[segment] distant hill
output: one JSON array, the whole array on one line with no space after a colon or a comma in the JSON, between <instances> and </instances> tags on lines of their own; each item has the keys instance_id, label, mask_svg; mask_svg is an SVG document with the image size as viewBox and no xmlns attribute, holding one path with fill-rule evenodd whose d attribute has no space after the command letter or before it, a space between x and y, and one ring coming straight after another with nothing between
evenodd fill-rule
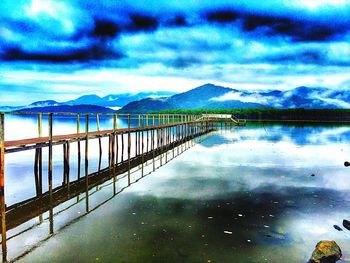
<instances>
[{"instance_id":1,"label":"distant hill","mask_svg":"<svg viewBox=\"0 0 350 263\"><path fill-rule=\"evenodd\" d=\"M85 105L94 105L104 107L108 107L114 110L118 109L133 101L137 101L146 98L157 98L166 96L170 96L176 94L175 92L161 91L157 91L153 92L147 92L133 93L111 94L104 97L100 97L94 94L84 95L76 99L63 102L58 102L54 100L37 101L28 105L16 106L0 106L0 111L6 112L11 111L17 111L23 109L27 110L30 108L32 112L34 108L40 107L59 106L68 105L72 106Z\"/></svg>"},{"instance_id":2,"label":"distant hill","mask_svg":"<svg viewBox=\"0 0 350 263\"><path fill-rule=\"evenodd\" d=\"M85 95L78 98L74 100L69 100L71 101L64 102L64 104L69 105L96 105L101 106L102 103L103 105L104 100L100 97L94 94L90 95Z\"/></svg>"},{"instance_id":3,"label":"distant hill","mask_svg":"<svg viewBox=\"0 0 350 263\"><path fill-rule=\"evenodd\" d=\"M29 105L12 107L10 106L1 106L0 111L14 111L22 109L22 111L34 111L44 110L49 112L50 107L56 107L61 106L61 108L51 108L54 110L60 109L66 111L80 111L81 105L91 105L103 107L100 109L90 109L97 111L103 111L107 108L123 113L131 113L163 110L196 109L221 109L238 108L242 109L251 108L272 108L285 109L294 108L317 109L350 109L350 90L345 88L341 89L333 89L317 87L309 87L303 86L288 90L260 90L254 91L247 89L234 89L211 84L206 84L182 93L176 94L172 92L163 91L155 92L143 92L135 94L131 93L115 94L111 94L104 97L100 97L94 94L84 95L76 99L65 102L58 102L54 100L38 101ZM76 108L72 108L62 107L65 106L79 106Z\"/></svg>"},{"instance_id":4,"label":"distant hill","mask_svg":"<svg viewBox=\"0 0 350 263\"><path fill-rule=\"evenodd\" d=\"M166 98L150 99L145 99L135 102L130 103L125 106L117 112L126 113L145 112L158 110L171 109L188 109L211 108L261 108L266 106L258 103L244 102L236 100L232 100L224 102L217 101L213 99L224 95L232 91L237 91L232 89L214 85L212 84L206 84L186 92L177 94Z\"/></svg>"},{"instance_id":5,"label":"distant hill","mask_svg":"<svg viewBox=\"0 0 350 263\"><path fill-rule=\"evenodd\" d=\"M139 100L146 98L157 98L166 96L170 96L175 94L174 92L160 91L158 92L144 92L133 94L131 93L113 94L108 95L102 98L94 94L90 95L85 95L73 100L68 101L63 104L74 105L88 104L101 106L106 107L122 107L131 102Z\"/></svg>"},{"instance_id":6,"label":"distant hill","mask_svg":"<svg viewBox=\"0 0 350 263\"><path fill-rule=\"evenodd\" d=\"M46 100L44 101L38 101L33 103L29 105L28 104L28 108L37 107L43 107L54 106L58 106L62 104L63 103L58 103L57 101L53 100Z\"/></svg>"},{"instance_id":7,"label":"distant hill","mask_svg":"<svg viewBox=\"0 0 350 263\"><path fill-rule=\"evenodd\" d=\"M17 111L22 112L62 112L83 113L88 113L86 112L93 113L111 113L115 112L114 110L107 108L99 106L93 105L73 105L75 106L69 105L62 105L58 106L48 106L44 107L26 108Z\"/></svg>"},{"instance_id":8,"label":"distant hill","mask_svg":"<svg viewBox=\"0 0 350 263\"><path fill-rule=\"evenodd\" d=\"M346 89L338 90L323 88L301 86L291 90L282 91L278 90L268 90L258 91L240 90L223 87L211 84L206 84L186 92L177 94L166 98L150 99L145 99L135 102L130 103L123 107L119 112L127 113L152 111L168 109L170 110L179 109L219 109L238 108L242 109L251 108L278 108L282 109L293 108L318 109L329 109L346 108L350 109L350 91Z\"/></svg>"}]
</instances>

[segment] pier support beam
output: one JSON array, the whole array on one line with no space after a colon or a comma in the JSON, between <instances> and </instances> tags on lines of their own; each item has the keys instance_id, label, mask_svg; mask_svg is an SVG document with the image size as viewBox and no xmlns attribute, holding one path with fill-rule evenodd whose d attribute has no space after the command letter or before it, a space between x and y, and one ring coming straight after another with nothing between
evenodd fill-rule
<instances>
[{"instance_id":1,"label":"pier support beam","mask_svg":"<svg viewBox=\"0 0 350 263\"><path fill-rule=\"evenodd\" d=\"M89 209L89 205L88 192L89 187L88 174L88 147L89 133L88 135L89 129L89 116L90 115L86 114L85 123L86 127L85 128L85 134L86 132L85 139L85 177L86 187L85 191L86 203L86 210L88 213Z\"/></svg>"},{"instance_id":2,"label":"pier support beam","mask_svg":"<svg viewBox=\"0 0 350 263\"><path fill-rule=\"evenodd\" d=\"M52 139L53 135L53 113L49 113L48 125L49 129L49 145L48 164L48 185L49 189L50 205L49 213L50 223L49 230L50 234L53 234L54 230L53 229L53 210L52 203L53 199L52 198L53 190L52 179L53 171L52 169L53 165L52 161L53 155L53 143Z\"/></svg>"},{"instance_id":3,"label":"pier support beam","mask_svg":"<svg viewBox=\"0 0 350 263\"><path fill-rule=\"evenodd\" d=\"M6 214L5 193L5 162L4 133L4 114L0 112L0 201L1 217L1 221L2 253L2 260L3 262L7 262L7 257L6 226Z\"/></svg>"}]
</instances>

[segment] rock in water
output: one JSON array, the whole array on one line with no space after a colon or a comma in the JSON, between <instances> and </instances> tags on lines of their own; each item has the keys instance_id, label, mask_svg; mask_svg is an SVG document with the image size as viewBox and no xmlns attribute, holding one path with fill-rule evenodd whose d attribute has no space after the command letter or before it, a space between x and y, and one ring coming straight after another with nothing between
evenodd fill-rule
<instances>
[{"instance_id":1,"label":"rock in water","mask_svg":"<svg viewBox=\"0 0 350 263\"><path fill-rule=\"evenodd\" d=\"M343 226L348 230L350 230L350 221L349 221L345 219L343 221Z\"/></svg>"},{"instance_id":2,"label":"rock in water","mask_svg":"<svg viewBox=\"0 0 350 263\"><path fill-rule=\"evenodd\" d=\"M318 242L315 249L312 254L311 259L310 257L309 263L334 263L339 260L340 260L342 255L340 247L339 247L335 241L322 241Z\"/></svg>"}]
</instances>

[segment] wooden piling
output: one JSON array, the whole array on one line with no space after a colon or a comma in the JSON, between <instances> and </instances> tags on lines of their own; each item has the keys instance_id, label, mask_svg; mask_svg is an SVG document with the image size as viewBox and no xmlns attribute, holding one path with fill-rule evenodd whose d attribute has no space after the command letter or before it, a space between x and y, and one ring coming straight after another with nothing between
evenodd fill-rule
<instances>
[{"instance_id":1,"label":"wooden piling","mask_svg":"<svg viewBox=\"0 0 350 263\"><path fill-rule=\"evenodd\" d=\"M89 116L90 115L86 114L85 121L85 134L86 132L85 139L85 188L86 186L85 190L86 208L86 212L90 211L89 210L89 206L88 191L89 184L88 177L88 147L89 133L88 135L89 129Z\"/></svg>"},{"instance_id":2,"label":"wooden piling","mask_svg":"<svg viewBox=\"0 0 350 263\"><path fill-rule=\"evenodd\" d=\"M66 183L66 174L67 166L66 168L67 162L67 158L66 154L67 154L66 146L66 142L62 144L63 148L63 181L62 185L65 185Z\"/></svg>"},{"instance_id":3,"label":"wooden piling","mask_svg":"<svg viewBox=\"0 0 350 263\"><path fill-rule=\"evenodd\" d=\"M155 171L155 143L154 141L155 137L154 134L155 136L155 131L153 128L151 131L151 145L152 153L153 167L153 171ZM153 122L154 120L154 115L153 117Z\"/></svg>"},{"instance_id":4,"label":"wooden piling","mask_svg":"<svg viewBox=\"0 0 350 263\"><path fill-rule=\"evenodd\" d=\"M68 198L69 198L70 194L70 143L71 142L67 141L66 146L66 152L67 150L66 157L66 169L67 167L66 174L66 178Z\"/></svg>"},{"instance_id":5,"label":"wooden piling","mask_svg":"<svg viewBox=\"0 0 350 263\"><path fill-rule=\"evenodd\" d=\"M5 144L4 146L5 138L4 139L5 135L4 136L5 130L5 118L3 113L0 113L0 193L1 225L2 249L2 260L3 262L7 262L7 247L6 226L6 213L5 192Z\"/></svg>"},{"instance_id":6,"label":"wooden piling","mask_svg":"<svg viewBox=\"0 0 350 263\"><path fill-rule=\"evenodd\" d=\"M122 145L121 158L122 163L124 160L124 150L125 152L124 145L124 134L121 134L121 141Z\"/></svg>"},{"instance_id":7,"label":"wooden piling","mask_svg":"<svg viewBox=\"0 0 350 263\"><path fill-rule=\"evenodd\" d=\"M98 137L99 147L99 156L98 169L99 173L101 171L102 155L102 146L101 137ZM97 132L98 131L100 131L100 124L99 119L99 115L97 112L96 117ZM109 164L110 162L110 157L111 159L110 154L110 150L109 153Z\"/></svg>"},{"instance_id":8,"label":"wooden piling","mask_svg":"<svg viewBox=\"0 0 350 263\"><path fill-rule=\"evenodd\" d=\"M137 157L138 153L138 132L135 132L135 157Z\"/></svg>"},{"instance_id":9,"label":"wooden piling","mask_svg":"<svg viewBox=\"0 0 350 263\"><path fill-rule=\"evenodd\" d=\"M141 134L142 132L141 143L142 143L141 148L141 175L143 178L144 174L144 132L142 129ZM142 115L142 128L144 128L144 115Z\"/></svg>"},{"instance_id":10,"label":"wooden piling","mask_svg":"<svg viewBox=\"0 0 350 263\"><path fill-rule=\"evenodd\" d=\"M131 169L130 162L131 146L131 134L130 127L131 129L130 124L130 114L128 114L128 149L127 147L128 151L128 183L129 187L131 185L130 170Z\"/></svg>"},{"instance_id":11,"label":"wooden piling","mask_svg":"<svg viewBox=\"0 0 350 263\"><path fill-rule=\"evenodd\" d=\"M37 196L41 196L42 192L42 171L43 173L42 166L42 148L36 148L35 151L34 171L34 172L36 188L36 192ZM39 113L38 116L38 136L39 138L42 137L42 113ZM42 221L42 217L40 217L39 220Z\"/></svg>"},{"instance_id":12,"label":"wooden piling","mask_svg":"<svg viewBox=\"0 0 350 263\"><path fill-rule=\"evenodd\" d=\"M79 181L81 177L81 145L80 140L79 138L77 142L78 158L78 169L77 174L78 172L77 177ZM80 132L80 116L78 113L76 116L76 131L78 135Z\"/></svg>"},{"instance_id":13,"label":"wooden piling","mask_svg":"<svg viewBox=\"0 0 350 263\"><path fill-rule=\"evenodd\" d=\"M49 145L48 164L48 184L49 188L50 200L52 197L52 168L53 162L52 164L53 150L52 138L53 134L53 114L51 113L49 113L48 125L49 131Z\"/></svg>"},{"instance_id":14,"label":"wooden piling","mask_svg":"<svg viewBox=\"0 0 350 263\"><path fill-rule=\"evenodd\" d=\"M117 146L118 144L116 131L117 129L117 116L115 113L113 116L113 134L112 157L113 175L113 193L115 196L116 192L116 173L117 155Z\"/></svg>"},{"instance_id":15,"label":"wooden piling","mask_svg":"<svg viewBox=\"0 0 350 263\"><path fill-rule=\"evenodd\" d=\"M49 129L49 145L48 164L48 179L49 193L50 201L49 218L52 219L51 221L50 219L49 232L51 234L53 234L54 230L53 227L53 215L52 200L53 202L52 195L52 186L53 188L52 182L52 178L53 172L52 168L53 164L52 162L53 154L53 144L52 140L53 134L53 113L49 113L48 125Z\"/></svg>"}]
</instances>

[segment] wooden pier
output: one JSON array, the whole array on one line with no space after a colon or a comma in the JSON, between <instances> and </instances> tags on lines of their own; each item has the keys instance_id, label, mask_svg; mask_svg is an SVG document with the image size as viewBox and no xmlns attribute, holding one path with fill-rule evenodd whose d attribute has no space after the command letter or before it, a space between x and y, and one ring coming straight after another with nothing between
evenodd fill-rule
<instances>
[{"instance_id":1,"label":"wooden pier","mask_svg":"<svg viewBox=\"0 0 350 263\"><path fill-rule=\"evenodd\" d=\"M89 191L96 186L112 179L115 190L118 176L125 174L128 184L131 185L131 170L136 167L140 167L142 176L144 176L144 163L151 162L155 171L155 160L158 159L161 165L168 162L168 153L171 149L174 158L174 151L186 143L215 129L215 119L200 115L158 114L97 114L47 113L48 136L43 136L43 113L20 113L34 116L37 120L37 137L17 140L5 140L6 129L5 114L0 112L0 189L2 262L7 262L6 232L13 229L27 221L36 217L42 222L42 213L49 212L49 217L53 218L53 208L66 201L85 193L85 208L88 213L90 208L89 201ZM5 158L7 154L13 154L34 149L33 163L33 177L36 195L31 198L7 206L5 198ZM63 164L62 175L62 185L53 188L53 146L62 145ZM76 122L76 132L70 134L54 135L54 119L63 115L73 117ZM95 139L99 142L96 150L99 154L98 171L89 174L89 142ZM77 179L72 180L71 163L71 147L77 147ZM101 138L108 138L108 166L102 169L101 164L103 150ZM43 151L46 147L47 151L47 191L43 191ZM112 127L108 129L100 129L100 117L112 118ZM127 127L118 128L118 119L123 119ZM85 130L81 131L81 118L85 118ZM92 129L90 122L93 117L96 123L96 127ZM53 234L53 224L50 223L50 233Z\"/></svg>"},{"instance_id":2,"label":"wooden pier","mask_svg":"<svg viewBox=\"0 0 350 263\"><path fill-rule=\"evenodd\" d=\"M245 126L246 124L246 120L244 120L240 119L233 115L229 114L201 114L201 118L203 119L221 121L221 122L224 121L226 126L228 122L229 127L233 122L233 125L238 126Z\"/></svg>"}]
</instances>

